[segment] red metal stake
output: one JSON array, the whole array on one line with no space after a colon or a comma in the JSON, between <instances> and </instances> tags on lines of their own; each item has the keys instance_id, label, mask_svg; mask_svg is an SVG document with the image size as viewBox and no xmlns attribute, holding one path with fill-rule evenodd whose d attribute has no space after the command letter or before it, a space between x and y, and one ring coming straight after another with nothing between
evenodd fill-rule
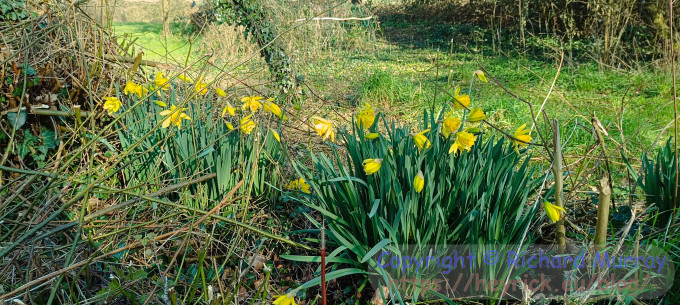
<instances>
[{"instance_id":1,"label":"red metal stake","mask_svg":"<svg viewBox=\"0 0 680 305\"><path fill-rule=\"evenodd\" d=\"M326 292L326 281L325 277L326 273L325 266L325 232L324 225L325 227L325 222L326 221L322 220L321 235L321 251L320 249L321 257L321 283L322 301L322 305L327 305Z\"/></svg>"}]
</instances>

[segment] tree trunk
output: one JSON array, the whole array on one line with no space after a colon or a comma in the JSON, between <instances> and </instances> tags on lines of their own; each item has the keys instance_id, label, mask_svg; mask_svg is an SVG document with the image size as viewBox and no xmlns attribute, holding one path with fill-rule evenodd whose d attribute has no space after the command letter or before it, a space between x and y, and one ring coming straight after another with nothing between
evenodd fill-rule
<instances>
[{"instance_id":1,"label":"tree trunk","mask_svg":"<svg viewBox=\"0 0 680 305\"><path fill-rule=\"evenodd\" d=\"M172 35L170 27L169 18L169 5L168 0L163 0L161 1L162 9L163 29L163 35L166 36Z\"/></svg>"},{"instance_id":2,"label":"tree trunk","mask_svg":"<svg viewBox=\"0 0 680 305\"><path fill-rule=\"evenodd\" d=\"M262 2L257 0L222 0L216 5L216 9L227 15L232 15L234 20L231 21L245 27L245 35L253 38L260 48L260 55L264 58L275 81L279 90L284 93L290 92L295 86L295 79L293 75L292 64L283 44L280 39L278 31L275 25L270 22L271 18L268 16L267 11Z\"/></svg>"}]
</instances>

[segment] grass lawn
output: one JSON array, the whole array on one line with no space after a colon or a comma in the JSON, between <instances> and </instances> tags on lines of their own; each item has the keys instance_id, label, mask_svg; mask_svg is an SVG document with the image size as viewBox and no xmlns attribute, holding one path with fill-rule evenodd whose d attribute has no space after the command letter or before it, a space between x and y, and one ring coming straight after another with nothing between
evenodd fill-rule
<instances>
[{"instance_id":1,"label":"grass lawn","mask_svg":"<svg viewBox=\"0 0 680 305\"><path fill-rule=\"evenodd\" d=\"M125 23L113 23L113 29L116 34L122 36L118 40L120 44L123 40L133 41L144 49L144 59L166 63L179 63L183 65L187 60L187 55L190 54L188 61L191 62L198 58L198 52L191 52L200 42L200 37L185 35L172 35L167 37L163 37L162 32L162 23L129 22ZM181 25L177 24L173 24L171 28L174 33L181 32Z\"/></svg>"}]
</instances>

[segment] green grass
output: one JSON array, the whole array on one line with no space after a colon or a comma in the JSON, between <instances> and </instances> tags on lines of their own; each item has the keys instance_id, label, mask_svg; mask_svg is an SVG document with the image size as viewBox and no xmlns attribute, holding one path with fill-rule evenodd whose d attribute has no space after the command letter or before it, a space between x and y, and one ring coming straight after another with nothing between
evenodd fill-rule
<instances>
[{"instance_id":1,"label":"green grass","mask_svg":"<svg viewBox=\"0 0 680 305\"><path fill-rule=\"evenodd\" d=\"M423 107L439 108L451 98L442 89L452 94L456 86L460 86L463 93L467 92L472 73L482 65L510 91L532 103L536 112L544 101L557 71L557 64L531 59L516 59L497 56L481 56L464 53L451 53L429 49L414 48L383 42L376 53L337 55L332 58L324 58L309 64L308 75L328 99L352 103L367 102L375 104L391 116L400 117L402 121L415 122ZM544 107L549 117L560 119L564 134L571 135L568 147L577 147L594 142L590 132L583 128L574 128L576 121L581 125L589 126L590 118L594 112L608 129L613 139L621 143L621 135L612 122L618 123L617 116L623 99L625 104L622 123L623 135L631 147L649 147L665 125L672 120L672 104L666 104L670 99L670 84L668 75L657 69L645 68L639 71L628 71L600 70L595 63L586 63L576 66L562 68L554 89ZM531 125L530 111L526 105L508 94L499 86L475 81L471 94L472 106L482 108L493 123L510 132L525 123ZM669 129L662 138L670 136Z\"/></svg>"},{"instance_id":2,"label":"green grass","mask_svg":"<svg viewBox=\"0 0 680 305\"><path fill-rule=\"evenodd\" d=\"M135 44L143 47L145 60L149 60L163 62L184 64L189 53L189 62L198 58L198 53L190 50L196 50L197 43L200 43L200 38L193 37L186 35L181 35L175 34L167 37L163 37L162 32L162 23L131 22L124 23L113 23L113 31L122 38L117 39L120 44L123 40L135 41ZM173 33L182 33L182 25L178 24L172 24L171 29Z\"/></svg>"}]
</instances>

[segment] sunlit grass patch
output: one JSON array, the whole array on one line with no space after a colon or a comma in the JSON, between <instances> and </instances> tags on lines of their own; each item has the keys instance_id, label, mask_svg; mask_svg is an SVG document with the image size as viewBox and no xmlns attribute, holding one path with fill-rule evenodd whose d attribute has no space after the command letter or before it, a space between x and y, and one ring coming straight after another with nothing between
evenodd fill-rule
<instances>
[{"instance_id":1,"label":"sunlit grass patch","mask_svg":"<svg viewBox=\"0 0 680 305\"><path fill-rule=\"evenodd\" d=\"M179 34L172 35L165 37L162 34L162 23L128 22L113 23L113 32L122 37L118 38L119 44L122 40L133 41L143 48L145 56L144 59L162 62L179 63L184 64L188 55L190 62L198 58L199 54L192 52L190 53L192 43L196 45L200 43L200 36L186 36ZM180 24L174 27L176 31L180 29Z\"/></svg>"},{"instance_id":2,"label":"sunlit grass patch","mask_svg":"<svg viewBox=\"0 0 680 305\"><path fill-rule=\"evenodd\" d=\"M458 85L463 92L467 91L469 75L481 65L509 91L532 103L536 112L544 102L558 69L559 61L548 62L530 58L508 58L501 56L482 56L439 49L406 47L383 42L376 47L376 52L369 54L357 54L347 53L345 57L323 57L307 66L311 79L321 91L330 97L350 97L350 103L371 102L380 103L386 115L397 115L405 122L416 122L419 108L443 105L449 97L444 91L451 93ZM623 136L637 143L631 148L638 149L652 144L660 131L672 118L672 104L667 103L671 91L666 81L667 74L651 67L643 67L638 70L601 70L594 62L570 66L565 62L553 89L543 108L550 117L558 118L562 126L571 133L570 143L576 147L588 144L592 139L580 125L588 124L593 113L614 132L610 134L621 142L621 135L615 123L622 122ZM515 126L532 118L525 104L510 95L490 79L490 83L472 87L471 97L488 115L489 120L501 126ZM619 116L622 100L624 104L623 121ZM320 67L326 67L326 72L319 71ZM347 82L355 84L347 87Z\"/></svg>"}]
</instances>

